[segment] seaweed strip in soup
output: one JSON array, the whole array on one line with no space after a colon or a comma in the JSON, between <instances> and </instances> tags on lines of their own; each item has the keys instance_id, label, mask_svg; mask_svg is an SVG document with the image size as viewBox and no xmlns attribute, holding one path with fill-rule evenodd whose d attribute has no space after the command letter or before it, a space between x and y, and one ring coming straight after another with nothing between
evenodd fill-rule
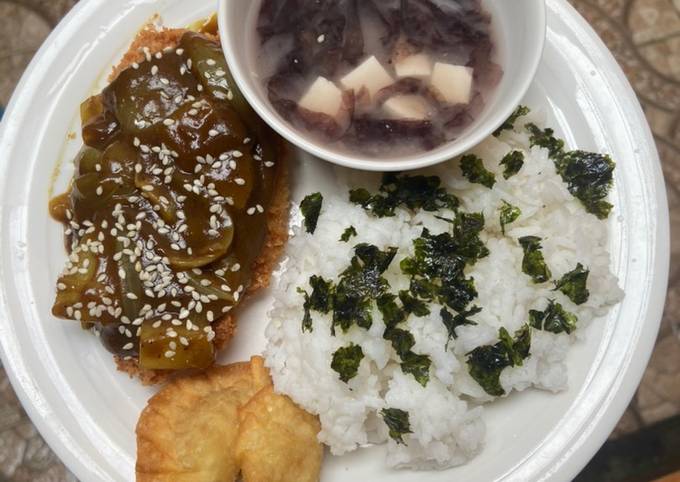
<instances>
[{"instance_id":1,"label":"seaweed strip in soup","mask_svg":"<svg viewBox=\"0 0 680 482\"><path fill-rule=\"evenodd\" d=\"M280 114L300 130L346 151L355 151L380 157L424 152L457 138L477 117L502 76L502 70L495 62L496 52L490 15L483 8L480 0L264 0L258 18L257 29L260 39L258 65L271 102Z\"/></svg>"}]
</instances>

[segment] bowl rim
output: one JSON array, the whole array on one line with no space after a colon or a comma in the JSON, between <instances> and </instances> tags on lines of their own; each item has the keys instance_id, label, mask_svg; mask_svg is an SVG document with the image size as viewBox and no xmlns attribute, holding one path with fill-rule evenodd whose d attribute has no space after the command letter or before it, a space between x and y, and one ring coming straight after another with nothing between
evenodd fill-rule
<instances>
[{"instance_id":1,"label":"bowl rim","mask_svg":"<svg viewBox=\"0 0 680 482\"><path fill-rule=\"evenodd\" d=\"M522 76L520 83L514 84L510 94L503 99L501 108L486 122L484 128L477 128L456 139L443 144L434 150L412 155L372 159L367 154L363 160L361 154L344 154L336 150L323 147L320 143L301 133L276 113L270 103L255 91L244 79L249 75L244 64L238 60L241 56L237 51L236 45L228 40L230 35L220 35L220 41L233 78L247 101L264 121L284 138L301 149L322 160L345 167L369 171L402 171L418 169L438 164L451 159L473 148L494 132L514 111L528 90L538 70L545 46L547 31L547 8L544 0L524 0L531 2L531 8L537 8L537 26L539 42L533 52L526 74ZM229 32L230 19L228 5L231 0L219 0L218 19L219 32Z\"/></svg>"}]
</instances>

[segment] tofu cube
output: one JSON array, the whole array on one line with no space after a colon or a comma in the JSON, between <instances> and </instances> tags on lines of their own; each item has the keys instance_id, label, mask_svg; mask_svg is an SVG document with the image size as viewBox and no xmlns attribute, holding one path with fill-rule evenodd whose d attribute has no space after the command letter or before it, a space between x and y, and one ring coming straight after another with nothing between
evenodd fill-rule
<instances>
[{"instance_id":1,"label":"tofu cube","mask_svg":"<svg viewBox=\"0 0 680 482\"><path fill-rule=\"evenodd\" d=\"M434 66L431 79L431 84L438 92L446 102L453 104L466 104L470 102L473 80L473 69L468 67L437 62Z\"/></svg>"},{"instance_id":2,"label":"tofu cube","mask_svg":"<svg viewBox=\"0 0 680 482\"><path fill-rule=\"evenodd\" d=\"M363 87L366 89L370 97L373 98L377 92L395 82L392 77L375 57L371 56L352 71L341 79L341 85L347 89L353 89L357 95Z\"/></svg>"},{"instance_id":3,"label":"tofu cube","mask_svg":"<svg viewBox=\"0 0 680 482\"><path fill-rule=\"evenodd\" d=\"M402 78L407 77L424 78L429 77L432 73L432 64L430 58L426 55L421 53L419 54L411 55L404 58L395 63L395 69L397 77Z\"/></svg>"},{"instance_id":4,"label":"tofu cube","mask_svg":"<svg viewBox=\"0 0 680 482\"><path fill-rule=\"evenodd\" d=\"M397 95L387 100L383 105L386 112L392 116L399 119L418 120L423 120L428 118L428 113L429 107L426 101L421 96L415 95Z\"/></svg>"},{"instance_id":5,"label":"tofu cube","mask_svg":"<svg viewBox=\"0 0 680 482\"><path fill-rule=\"evenodd\" d=\"M299 102L299 106L310 111L322 113L334 118L338 116L343 102L342 95L342 91L332 82L323 77L318 77L303 96Z\"/></svg>"}]
</instances>

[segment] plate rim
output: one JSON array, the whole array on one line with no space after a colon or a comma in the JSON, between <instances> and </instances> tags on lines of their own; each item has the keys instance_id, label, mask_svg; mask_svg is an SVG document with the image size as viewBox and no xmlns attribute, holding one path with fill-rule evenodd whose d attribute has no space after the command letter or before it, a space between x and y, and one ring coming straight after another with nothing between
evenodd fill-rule
<instances>
[{"instance_id":1,"label":"plate rim","mask_svg":"<svg viewBox=\"0 0 680 482\"><path fill-rule=\"evenodd\" d=\"M669 209L661 161L652 132L636 93L614 55L586 19L566 0L546 0L551 9L563 18L571 20L588 37L579 39L581 44L589 43L597 48L589 56L597 55L607 66L599 68L609 81L618 85L622 92L626 92L629 101L624 104L631 115L627 125L637 125L641 148L646 148L649 167L653 169L654 199L661 210L656 213L656 246L652 246L654 257L650 294L644 319L655 321L647 330L640 331L635 347L635 353L628 354L628 361L638 354L645 363L628 363L613 382L608 397L608 403L592 414L578 439L569 446L570 450L549 470L544 470L540 480L573 480L587 464L606 441L622 416L637 390L651 358L661 324L667 292L670 263L670 228Z\"/></svg>"},{"instance_id":2,"label":"plate rim","mask_svg":"<svg viewBox=\"0 0 680 482\"><path fill-rule=\"evenodd\" d=\"M588 42L597 46L597 54L608 64L602 70L610 80L629 93L630 99L625 102L627 109L633 116L628 123L637 125L642 145L648 149L649 166L653 168L654 192L660 210L657 214L656 235L657 245L653 247L655 253L651 297L659 303L648 303L645 320L654 319L657 330L648 329L640 335L635 346L636 353L644 358L644 363L628 364L617 380L616 398L610 397L608 404L592 415L584 433L577 441L568 446L572 449L548 471L543 473L542 479L569 480L581 470L604 442L622 414L637 388L652 351L663 311L669 267L670 235L668 208L660 162L651 131L635 94L623 72L611 53L584 18L565 0L548 0L549 8L576 23L581 31L586 32ZM10 152L14 146L13 140L9 137L25 119L26 115L21 112L23 106L30 101L31 89L35 89L40 79L32 77L40 66L55 61L58 55L57 40L81 17L89 18L107 0L82 0L68 13L50 34L32 60L15 89L0 126L0 152ZM7 352L4 340L0 340L0 355L12 386L33 423L57 455L78 477L87 480L95 475L91 467L87 467L72 447L63 444L63 440L41 417L28 392L36 389L24 372L18 373L12 359ZM9 323L5 287L0 285L0 334L5 332ZM0 174L4 174L8 167L8 155L0 158ZM5 268L0 264L0 279L6 278ZM5 194L5 184L0 182L0 199ZM4 204L0 204L0 216L3 216Z\"/></svg>"}]
</instances>

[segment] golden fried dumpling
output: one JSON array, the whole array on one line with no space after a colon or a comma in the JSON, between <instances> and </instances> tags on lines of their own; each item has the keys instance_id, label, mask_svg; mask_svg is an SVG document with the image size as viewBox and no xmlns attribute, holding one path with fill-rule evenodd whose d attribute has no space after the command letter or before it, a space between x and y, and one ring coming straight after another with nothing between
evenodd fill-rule
<instances>
[{"instance_id":1,"label":"golden fried dumpling","mask_svg":"<svg viewBox=\"0 0 680 482\"><path fill-rule=\"evenodd\" d=\"M240 473L234 450L239 430L238 409L263 388L272 384L262 358L254 356L250 363L239 363L223 367L214 367L201 375L174 380L151 399L141 415L137 427L137 458L136 473L138 482L233 482Z\"/></svg>"},{"instance_id":2,"label":"golden fried dumpling","mask_svg":"<svg viewBox=\"0 0 680 482\"><path fill-rule=\"evenodd\" d=\"M244 482L315 482L319 481L323 453L323 449L317 438L320 428L319 419L299 407L286 396L276 394L272 386L268 386L259 391L249 402L239 409L240 427L236 444L236 460L241 469Z\"/></svg>"}]
</instances>

